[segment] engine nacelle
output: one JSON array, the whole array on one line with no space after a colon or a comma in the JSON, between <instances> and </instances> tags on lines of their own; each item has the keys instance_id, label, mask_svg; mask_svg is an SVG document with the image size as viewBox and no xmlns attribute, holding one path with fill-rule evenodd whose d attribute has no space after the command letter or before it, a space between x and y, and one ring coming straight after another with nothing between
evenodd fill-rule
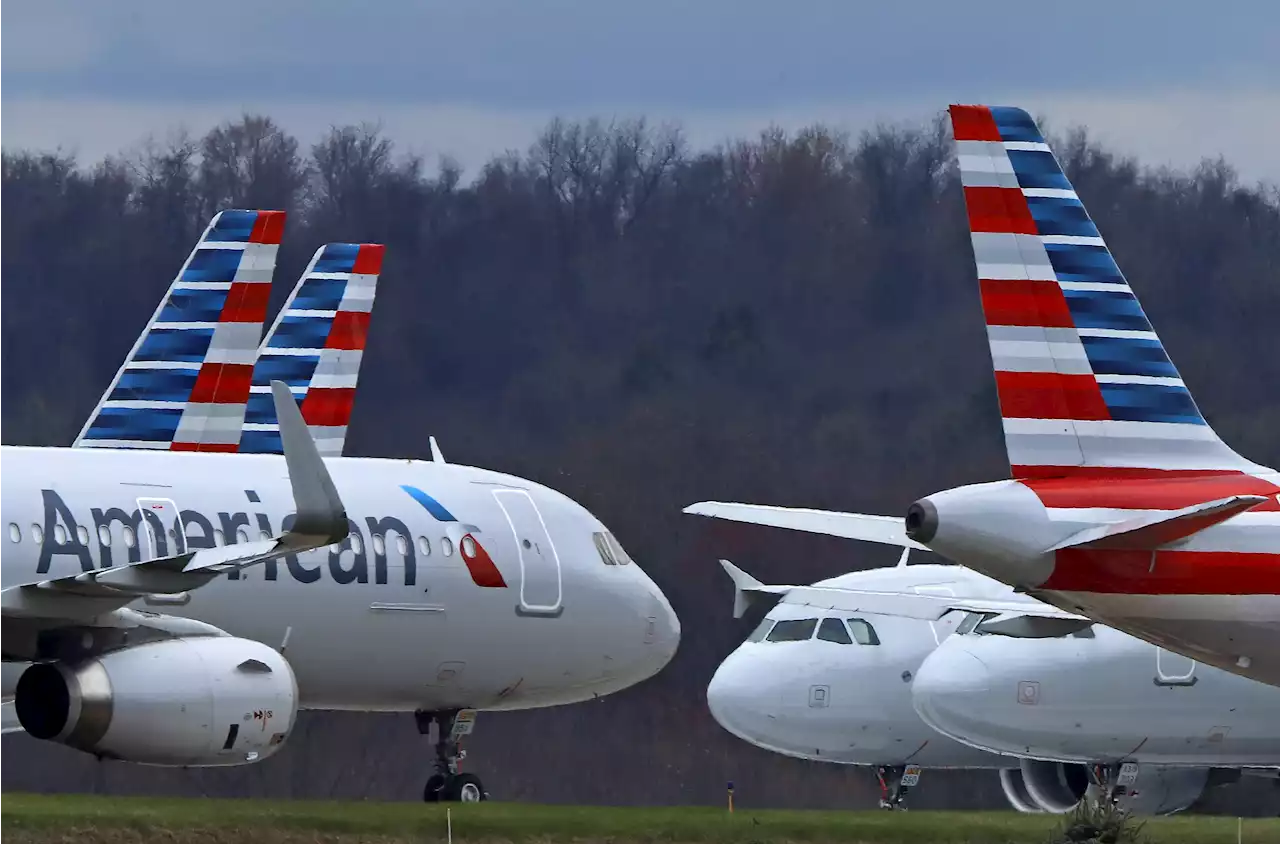
<instances>
[{"instance_id":1,"label":"engine nacelle","mask_svg":"<svg viewBox=\"0 0 1280 844\"><path fill-rule=\"evenodd\" d=\"M1067 813L1096 788L1085 765L1023 759L1018 769L1007 769L1000 772L1001 787L1011 806L1021 812ZM1135 784L1118 799L1120 807L1136 815L1162 815L1182 811L1196 802L1213 783L1210 769L1144 766Z\"/></svg>"},{"instance_id":2,"label":"engine nacelle","mask_svg":"<svg viewBox=\"0 0 1280 844\"><path fill-rule=\"evenodd\" d=\"M223 766L264 760L281 748L294 723L297 710L297 683L291 667L281 654L260 642L218 635L157 641L109 652L81 662L46 662L31 664L18 681L14 702L20 725L33 737L65 744L98 756L146 764L176 766Z\"/></svg>"}]
</instances>

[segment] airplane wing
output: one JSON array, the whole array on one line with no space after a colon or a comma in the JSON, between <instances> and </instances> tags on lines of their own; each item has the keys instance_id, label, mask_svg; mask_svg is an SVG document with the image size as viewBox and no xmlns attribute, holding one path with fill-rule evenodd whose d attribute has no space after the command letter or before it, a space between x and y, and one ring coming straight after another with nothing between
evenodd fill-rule
<instances>
[{"instance_id":1,"label":"airplane wing","mask_svg":"<svg viewBox=\"0 0 1280 844\"><path fill-rule=\"evenodd\" d=\"M767 596L786 599L788 603L847 613L882 615L934 621L953 611L977 613L1071 622L1080 627L1092 624L1092 620L1031 598L1011 599L966 598L946 595L851 589L821 586L766 585L727 560L720 560L721 564L733 582L735 591L734 617L739 618L751 604ZM1066 626L1031 623L1026 626L1028 630L1044 630Z\"/></svg>"},{"instance_id":2,"label":"airplane wing","mask_svg":"<svg viewBox=\"0 0 1280 844\"><path fill-rule=\"evenodd\" d=\"M686 507L682 512L737 522L762 525L928 551L927 547L907 537L903 518L775 506L717 502L699 502Z\"/></svg>"},{"instance_id":3,"label":"airplane wing","mask_svg":"<svg viewBox=\"0 0 1280 844\"><path fill-rule=\"evenodd\" d=\"M288 387L276 380L271 384L280 425L284 454L295 501L297 517L289 530L273 538L204 549L0 590L0 606L6 618L83 619L110 614L140 596L150 594L177 594L198 588L223 573L342 541L349 529L344 506Z\"/></svg>"}]
</instances>

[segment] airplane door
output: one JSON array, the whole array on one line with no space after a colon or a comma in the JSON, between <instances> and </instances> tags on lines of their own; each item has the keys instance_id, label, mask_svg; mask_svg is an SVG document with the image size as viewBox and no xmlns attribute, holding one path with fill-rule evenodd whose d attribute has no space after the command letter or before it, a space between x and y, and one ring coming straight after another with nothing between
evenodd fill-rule
<instances>
[{"instance_id":1,"label":"airplane door","mask_svg":"<svg viewBox=\"0 0 1280 844\"><path fill-rule=\"evenodd\" d=\"M1196 683L1195 670L1196 662L1188 657L1156 647L1156 671L1155 684L1163 686L1191 686Z\"/></svg>"},{"instance_id":2,"label":"airplane door","mask_svg":"<svg viewBox=\"0 0 1280 844\"><path fill-rule=\"evenodd\" d=\"M560 561L541 514L533 500L525 490L503 489L492 492L512 528L521 566L520 604L517 610L521 615L558 615L562 612L561 577Z\"/></svg>"},{"instance_id":3,"label":"airplane door","mask_svg":"<svg viewBox=\"0 0 1280 844\"><path fill-rule=\"evenodd\" d=\"M138 498L136 503L142 516L143 527L139 541L145 540L144 548L146 555L143 559L149 560L186 553L186 543L184 529L177 506L171 499L151 498Z\"/></svg>"}]
</instances>

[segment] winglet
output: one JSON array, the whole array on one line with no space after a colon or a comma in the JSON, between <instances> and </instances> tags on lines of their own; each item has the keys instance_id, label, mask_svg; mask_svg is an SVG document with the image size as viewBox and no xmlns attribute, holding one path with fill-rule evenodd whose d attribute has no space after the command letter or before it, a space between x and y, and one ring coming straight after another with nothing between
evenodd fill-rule
<instances>
[{"instance_id":1,"label":"winglet","mask_svg":"<svg viewBox=\"0 0 1280 844\"><path fill-rule=\"evenodd\" d=\"M746 610L763 595L785 596L794 587L788 586L772 586L764 584L738 567L728 560L720 559L720 563L734 584L734 597L733 618L740 618L744 615Z\"/></svg>"},{"instance_id":2,"label":"winglet","mask_svg":"<svg viewBox=\"0 0 1280 844\"><path fill-rule=\"evenodd\" d=\"M445 464L446 461L439 446L435 437L430 435L429 440L432 457L433 462L440 464Z\"/></svg>"},{"instance_id":3,"label":"winglet","mask_svg":"<svg viewBox=\"0 0 1280 844\"><path fill-rule=\"evenodd\" d=\"M325 541L317 544L328 544L341 541L349 532L345 508L298 407L288 386L283 381L273 380L271 386L280 432L282 445L296 506L296 521L286 536L294 535L303 538L323 537Z\"/></svg>"}]
</instances>

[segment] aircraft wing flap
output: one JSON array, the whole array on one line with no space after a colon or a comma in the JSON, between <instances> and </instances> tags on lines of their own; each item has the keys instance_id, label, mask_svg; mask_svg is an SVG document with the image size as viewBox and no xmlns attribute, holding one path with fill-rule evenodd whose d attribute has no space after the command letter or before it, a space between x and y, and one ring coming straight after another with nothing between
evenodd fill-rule
<instances>
[{"instance_id":1,"label":"aircraft wing flap","mask_svg":"<svg viewBox=\"0 0 1280 844\"><path fill-rule=\"evenodd\" d=\"M684 508L683 512L731 521L775 527L922 550L930 549L906 536L903 518L798 508L708 501L695 503Z\"/></svg>"},{"instance_id":2,"label":"aircraft wing flap","mask_svg":"<svg viewBox=\"0 0 1280 844\"><path fill-rule=\"evenodd\" d=\"M1073 535L1047 550L1051 552L1068 548L1086 548L1103 547L1115 549L1140 549L1157 548L1186 538L1202 530L1227 520L1268 500L1266 496L1250 495L1237 495L1165 513L1155 513L1120 522L1088 528Z\"/></svg>"},{"instance_id":3,"label":"aircraft wing flap","mask_svg":"<svg viewBox=\"0 0 1280 844\"><path fill-rule=\"evenodd\" d=\"M290 530L277 537L216 547L5 589L0 594L4 616L85 619L112 611L145 594L176 594L198 588L223 573L341 541L349 531L345 509L288 386L274 380L271 385L278 417L289 479L293 490L296 518Z\"/></svg>"}]
</instances>

